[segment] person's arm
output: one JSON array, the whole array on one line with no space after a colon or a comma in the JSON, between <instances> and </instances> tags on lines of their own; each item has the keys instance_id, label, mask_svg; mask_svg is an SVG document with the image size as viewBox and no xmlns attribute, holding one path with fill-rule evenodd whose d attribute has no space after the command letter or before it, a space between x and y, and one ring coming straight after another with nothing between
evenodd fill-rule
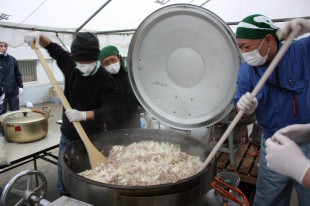
<instances>
[{"instance_id":1,"label":"person's arm","mask_svg":"<svg viewBox=\"0 0 310 206\"><path fill-rule=\"evenodd\" d=\"M14 57L14 72L15 80L17 85L20 90L23 89L24 85L23 87L23 80L22 75L19 69L17 60ZM20 92L22 92L21 90Z\"/></svg>"},{"instance_id":2,"label":"person's arm","mask_svg":"<svg viewBox=\"0 0 310 206\"><path fill-rule=\"evenodd\" d=\"M93 120L95 116L94 113L94 111L86 111L86 119L89 120Z\"/></svg>"},{"instance_id":3,"label":"person's arm","mask_svg":"<svg viewBox=\"0 0 310 206\"><path fill-rule=\"evenodd\" d=\"M32 49L34 41L37 49L39 44L40 45L46 49L51 57L56 60L58 68L64 73L66 80L66 74L65 74L67 70L73 70L71 69L75 64L75 63L72 59L69 52L65 50L59 45L57 43L53 43L53 42L48 36L44 35L40 32L36 31L37 32L32 32L25 35L24 40Z\"/></svg>"},{"instance_id":4,"label":"person's arm","mask_svg":"<svg viewBox=\"0 0 310 206\"><path fill-rule=\"evenodd\" d=\"M302 185L305 187L310 189L310 169L308 169L302 181Z\"/></svg>"},{"instance_id":5,"label":"person's arm","mask_svg":"<svg viewBox=\"0 0 310 206\"><path fill-rule=\"evenodd\" d=\"M252 115L256 109L258 105L258 99L255 97L249 92L253 90L253 83L250 77L251 76L250 72L253 70L250 66L245 63L243 63L240 67L238 73L237 84L237 88L235 93L234 98L235 111L238 112L241 110L245 111L244 112L244 117L248 117Z\"/></svg>"},{"instance_id":6,"label":"person's arm","mask_svg":"<svg viewBox=\"0 0 310 206\"><path fill-rule=\"evenodd\" d=\"M120 103L120 99L119 94L116 88L115 80L109 75L105 77L103 81L105 82L104 86L100 89L100 107L94 110L94 117L98 122L105 123L106 130L118 129L120 128L119 121L120 116L119 115L119 111L118 111Z\"/></svg>"},{"instance_id":7,"label":"person's arm","mask_svg":"<svg viewBox=\"0 0 310 206\"><path fill-rule=\"evenodd\" d=\"M52 43L52 42L48 37L41 34L40 37L39 42L42 47L45 47Z\"/></svg>"},{"instance_id":8,"label":"person's arm","mask_svg":"<svg viewBox=\"0 0 310 206\"><path fill-rule=\"evenodd\" d=\"M310 21L305 19L299 18L289 21L283 28L282 28L278 30L277 34L279 39L281 40L285 39L295 30L300 30L298 34L298 35L302 35L302 34L310 32Z\"/></svg>"},{"instance_id":9,"label":"person's arm","mask_svg":"<svg viewBox=\"0 0 310 206\"><path fill-rule=\"evenodd\" d=\"M267 166L272 170L283 175L289 176L305 186L309 186L310 184L308 175L310 166L310 160L305 156L303 152L294 141L280 133L276 132L274 136L266 140L266 156Z\"/></svg>"},{"instance_id":10,"label":"person's arm","mask_svg":"<svg viewBox=\"0 0 310 206\"><path fill-rule=\"evenodd\" d=\"M243 95L237 103L237 108L236 106L237 111L242 110L243 110L246 115L252 115L257 107L258 106L258 102L256 97L255 97L249 92L247 92L247 93Z\"/></svg>"},{"instance_id":11,"label":"person's arm","mask_svg":"<svg viewBox=\"0 0 310 206\"><path fill-rule=\"evenodd\" d=\"M75 109L68 109L70 110L66 110L65 113L68 118L70 122L74 122L85 121L94 119L95 115L94 116L94 111L79 111Z\"/></svg>"},{"instance_id":12,"label":"person's arm","mask_svg":"<svg viewBox=\"0 0 310 206\"><path fill-rule=\"evenodd\" d=\"M277 131L277 132L282 134L283 135L288 137L294 141L295 142L299 142L297 143L303 142L310 141L310 124L293 124L295 125L290 125L283 128Z\"/></svg>"},{"instance_id":13,"label":"person's arm","mask_svg":"<svg viewBox=\"0 0 310 206\"><path fill-rule=\"evenodd\" d=\"M32 47L34 42L35 42L37 49L39 44L43 47L45 47L51 44L52 42L50 38L44 35L40 32L38 31L34 31L36 32L32 32L26 35L25 34L24 40L28 45Z\"/></svg>"}]
</instances>

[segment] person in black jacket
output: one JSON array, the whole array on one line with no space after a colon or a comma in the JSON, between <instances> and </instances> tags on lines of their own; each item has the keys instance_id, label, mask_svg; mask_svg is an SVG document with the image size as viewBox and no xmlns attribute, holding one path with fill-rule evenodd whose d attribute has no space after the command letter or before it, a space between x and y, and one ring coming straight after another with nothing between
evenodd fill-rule
<instances>
[{"instance_id":1,"label":"person in black jacket","mask_svg":"<svg viewBox=\"0 0 310 206\"><path fill-rule=\"evenodd\" d=\"M114 79L116 83L117 89L120 99L120 105L118 105L117 114L117 119L118 125L117 125L119 129L132 128L140 128L140 119L141 107L139 103L134 94L130 84L128 76L127 69L124 64L123 57L119 54L119 50L113 45L109 45L101 49L100 55L99 56L99 60L104 68L111 74Z\"/></svg>"},{"instance_id":2,"label":"person in black jacket","mask_svg":"<svg viewBox=\"0 0 310 206\"><path fill-rule=\"evenodd\" d=\"M63 73L65 78L65 84L64 93L69 103L73 109L67 110L63 109L61 132L62 133L59 148L59 154L64 147L73 141L80 138L72 122L80 121L87 135L90 136L108 130L116 129L114 118L115 109L118 101L118 97L114 81L110 74L102 68L98 59L100 52L98 39L94 34L87 32L80 32L76 34L71 46L71 54L57 44L52 42L48 37L37 31L25 35L25 42L31 45L35 42L45 48L52 58L56 60L58 66ZM62 176L62 166L58 160L58 189L60 195L71 196L63 185Z\"/></svg>"},{"instance_id":3,"label":"person in black jacket","mask_svg":"<svg viewBox=\"0 0 310 206\"><path fill-rule=\"evenodd\" d=\"M19 110L19 97L23 92L23 85L22 76L18 66L18 64L16 60L13 56L9 55L7 51L8 47L7 43L2 41L1 43L0 41L0 82L1 86L4 91L5 94L5 98L3 100L2 110L0 113L0 115L6 113L7 111L7 105L11 111Z\"/></svg>"}]
</instances>

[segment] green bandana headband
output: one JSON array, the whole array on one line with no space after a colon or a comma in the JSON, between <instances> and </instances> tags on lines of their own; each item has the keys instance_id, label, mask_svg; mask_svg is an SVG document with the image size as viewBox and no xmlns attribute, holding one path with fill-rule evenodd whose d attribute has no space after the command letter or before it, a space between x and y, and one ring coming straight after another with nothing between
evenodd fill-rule
<instances>
[{"instance_id":1,"label":"green bandana headband","mask_svg":"<svg viewBox=\"0 0 310 206\"><path fill-rule=\"evenodd\" d=\"M267 17L263 15L259 14L254 14L256 15L251 15L245 18L238 24L236 32L236 38L253 39L259 39L264 38L267 34L271 34L276 37L276 32L278 29L278 27L274 25L274 23Z\"/></svg>"},{"instance_id":2,"label":"green bandana headband","mask_svg":"<svg viewBox=\"0 0 310 206\"><path fill-rule=\"evenodd\" d=\"M127 67L125 67L123 59L119 54L119 50L114 46L110 45L111 46L107 46L101 49L100 53L99 58L98 58L100 62L104 59L110 56L116 55L117 56L120 58L121 65L121 69L122 69L127 72Z\"/></svg>"},{"instance_id":3,"label":"green bandana headband","mask_svg":"<svg viewBox=\"0 0 310 206\"><path fill-rule=\"evenodd\" d=\"M99 60L100 62L107 57L112 56L114 55L119 56L119 51L115 46L109 45L111 46L107 46L101 49L99 57Z\"/></svg>"}]
</instances>

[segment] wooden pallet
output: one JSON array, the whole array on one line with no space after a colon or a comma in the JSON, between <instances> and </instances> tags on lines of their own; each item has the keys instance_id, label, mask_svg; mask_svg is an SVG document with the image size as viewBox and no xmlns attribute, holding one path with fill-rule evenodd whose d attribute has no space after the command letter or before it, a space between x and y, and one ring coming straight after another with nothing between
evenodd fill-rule
<instances>
[{"instance_id":1,"label":"wooden pallet","mask_svg":"<svg viewBox=\"0 0 310 206\"><path fill-rule=\"evenodd\" d=\"M234 172L240 177L241 181L241 182L248 183L252 185L256 185L256 180L258 172L259 153L258 155L259 148L256 147L258 146L253 145L250 143L240 144L235 154L235 164L233 165L230 164L229 153L222 152L218 152L216 155L217 159L217 172L226 171Z\"/></svg>"}]
</instances>

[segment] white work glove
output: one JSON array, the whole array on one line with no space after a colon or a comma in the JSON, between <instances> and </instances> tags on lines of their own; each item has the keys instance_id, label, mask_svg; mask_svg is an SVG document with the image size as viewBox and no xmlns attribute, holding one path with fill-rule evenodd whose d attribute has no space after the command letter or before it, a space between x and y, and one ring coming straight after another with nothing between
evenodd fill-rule
<instances>
[{"instance_id":1,"label":"white work glove","mask_svg":"<svg viewBox=\"0 0 310 206\"><path fill-rule=\"evenodd\" d=\"M310 21L304 19L298 18L288 22L283 28L278 30L277 33L277 35L280 40L284 40L285 39L295 30L300 29L300 30L297 35L298 36L303 34L306 33L310 32Z\"/></svg>"},{"instance_id":2,"label":"white work glove","mask_svg":"<svg viewBox=\"0 0 310 206\"><path fill-rule=\"evenodd\" d=\"M304 177L307 171L310 167L310 160L306 157L301 149L297 145L297 144L287 137L279 133L275 133L274 136L266 140L266 153L267 166L272 170L276 172L293 178L301 184Z\"/></svg>"},{"instance_id":3,"label":"white work glove","mask_svg":"<svg viewBox=\"0 0 310 206\"><path fill-rule=\"evenodd\" d=\"M23 88L19 88L19 95L20 97L23 93Z\"/></svg>"},{"instance_id":4,"label":"white work glove","mask_svg":"<svg viewBox=\"0 0 310 206\"><path fill-rule=\"evenodd\" d=\"M74 122L85 121L87 117L86 116L86 111L80 111L73 109L68 109L70 110L66 110L65 113L68 118L70 122Z\"/></svg>"},{"instance_id":5,"label":"white work glove","mask_svg":"<svg viewBox=\"0 0 310 206\"><path fill-rule=\"evenodd\" d=\"M0 98L0 105L3 104L3 101L5 97L5 93L3 93L3 94Z\"/></svg>"},{"instance_id":6,"label":"white work glove","mask_svg":"<svg viewBox=\"0 0 310 206\"><path fill-rule=\"evenodd\" d=\"M239 109L244 111L244 113L249 115L253 113L257 107L258 103L257 98L253 96L250 92L248 92L242 96L239 100L237 104L237 106Z\"/></svg>"},{"instance_id":7,"label":"white work glove","mask_svg":"<svg viewBox=\"0 0 310 206\"><path fill-rule=\"evenodd\" d=\"M288 137L295 142L303 142L310 141L310 124L293 124L295 125L290 125L283 128L277 131L277 133L279 133L283 135Z\"/></svg>"},{"instance_id":8,"label":"white work glove","mask_svg":"<svg viewBox=\"0 0 310 206\"><path fill-rule=\"evenodd\" d=\"M26 34L24 38L24 42L27 43L32 49L33 43L34 41L35 43L36 48L38 48L41 34L39 31L34 31L36 32L33 32Z\"/></svg>"}]
</instances>

